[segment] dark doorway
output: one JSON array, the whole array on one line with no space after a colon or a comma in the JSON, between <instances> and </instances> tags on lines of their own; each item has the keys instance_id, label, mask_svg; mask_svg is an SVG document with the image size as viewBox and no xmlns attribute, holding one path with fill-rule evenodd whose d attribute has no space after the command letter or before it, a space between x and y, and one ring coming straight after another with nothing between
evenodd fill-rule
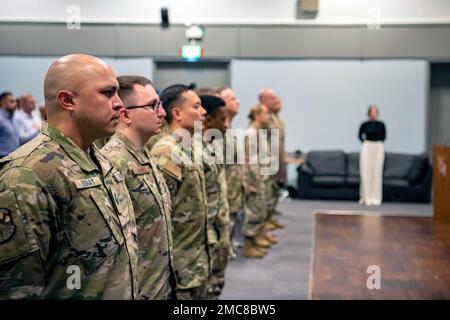
<instances>
[{"instance_id":1,"label":"dark doorway","mask_svg":"<svg viewBox=\"0 0 450 320\"><path fill-rule=\"evenodd\" d=\"M204 88L206 87L214 89L223 86L229 86L230 82L229 65L229 61L221 62L202 62L168 61L155 61L154 79L157 90L160 91L169 86L175 84L189 84L195 82L198 88Z\"/></svg>"}]
</instances>

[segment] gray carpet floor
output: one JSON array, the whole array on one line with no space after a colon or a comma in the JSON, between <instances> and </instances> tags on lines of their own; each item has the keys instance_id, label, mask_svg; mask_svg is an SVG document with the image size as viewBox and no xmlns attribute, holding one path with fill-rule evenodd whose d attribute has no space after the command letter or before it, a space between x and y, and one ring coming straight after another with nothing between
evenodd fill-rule
<instances>
[{"instance_id":1,"label":"gray carpet floor","mask_svg":"<svg viewBox=\"0 0 450 320\"><path fill-rule=\"evenodd\" d=\"M284 229L275 231L281 242L270 249L269 253L262 259L249 259L238 257L232 260L227 268L225 288L220 299L227 300L235 299L240 300L256 299L267 300L295 300L308 299L310 262L314 212L328 210L340 210L364 212L379 212L385 214L412 216L432 216L433 208L431 204L384 203L379 207L366 207L355 202L337 201L326 201L292 200L288 199L278 205L278 209L284 214L278 217L279 221L286 225Z\"/></svg>"}]
</instances>

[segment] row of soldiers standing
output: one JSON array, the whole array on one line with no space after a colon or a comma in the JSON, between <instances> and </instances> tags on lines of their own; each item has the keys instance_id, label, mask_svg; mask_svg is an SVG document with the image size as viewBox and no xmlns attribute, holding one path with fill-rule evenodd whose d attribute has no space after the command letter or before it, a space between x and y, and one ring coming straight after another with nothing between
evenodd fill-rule
<instances>
[{"instance_id":1,"label":"row of soldiers standing","mask_svg":"<svg viewBox=\"0 0 450 320\"><path fill-rule=\"evenodd\" d=\"M158 96L149 80L138 76L124 76L116 78L111 68L98 58L84 55L69 55L55 61L46 74L44 88L48 123L43 124L40 135L0 161L0 298L153 299L216 299L223 288L225 270L229 257L234 217L245 206L247 217L255 213L247 209L247 196L244 191L246 171L242 165L203 165L192 162L192 150L180 149L174 130L183 129L193 135L195 121L204 122L204 128L222 131L231 124L230 101L234 100L237 114L238 104L231 89L222 89L218 94L225 99L207 95L200 98L189 86L175 85L167 88ZM256 248L277 242L265 230L277 227L277 223L269 218L276 208L271 205L264 215L264 226L255 234L244 233L247 239L241 254L251 257L261 257L263 253L255 254ZM100 151L95 144L112 135ZM258 184L258 189L273 190ZM157 138L148 139L162 131ZM162 129L164 119L168 124Z\"/></svg>"}]
</instances>

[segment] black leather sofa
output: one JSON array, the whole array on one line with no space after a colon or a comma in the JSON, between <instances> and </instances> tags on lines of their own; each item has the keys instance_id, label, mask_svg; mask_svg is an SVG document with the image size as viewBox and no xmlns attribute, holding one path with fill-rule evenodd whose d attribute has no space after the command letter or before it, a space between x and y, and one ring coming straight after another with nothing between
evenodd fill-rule
<instances>
[{"instance_id":1,"label":"black leather sofa","mask_svg":"<svg viewBox=\"0 0 450 320\"><path fill-rule=\"evenodd\" d=\"M304 164L298 167L297 192L297 198L310 199L359 200L359 153L345 153L341 151L315 151L308 153ZM415 155L395 153L385 153L385 159L383 177L383 201L414 202L430 202L431 192L432 169L426 154Z\"/></svg>"}]
</instances>

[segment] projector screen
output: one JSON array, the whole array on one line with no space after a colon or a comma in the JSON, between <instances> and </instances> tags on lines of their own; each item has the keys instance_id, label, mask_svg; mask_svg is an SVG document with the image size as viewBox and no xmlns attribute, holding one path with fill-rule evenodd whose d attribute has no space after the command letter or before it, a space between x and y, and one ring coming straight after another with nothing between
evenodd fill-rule
<instances>
[{"instance_id":1,"label":"projector screen","mask_svg":"<svg viewBox=\"0 0 450 320\"><path fill-rule=\"evenodd\" d=\"M416 60L296 60L277 61L273 60L233 60L231 66L231 85L241 103L240 112L236 117L233 127L248 127L247 116L250 108L257 103L257 96L261 88L273 88L283 101L281 115L286 125L286 150L291 151L299 149L304 152L312 150L330 150L359 151L358 129L361 123L367 119L367 109L370 104L377 104L380 109L380 120L385 121L387 132L385 151L411 153L419 153L426 150L426 107L427 103L429 66L426 61Z\"/></svg>"}]
</instances>

